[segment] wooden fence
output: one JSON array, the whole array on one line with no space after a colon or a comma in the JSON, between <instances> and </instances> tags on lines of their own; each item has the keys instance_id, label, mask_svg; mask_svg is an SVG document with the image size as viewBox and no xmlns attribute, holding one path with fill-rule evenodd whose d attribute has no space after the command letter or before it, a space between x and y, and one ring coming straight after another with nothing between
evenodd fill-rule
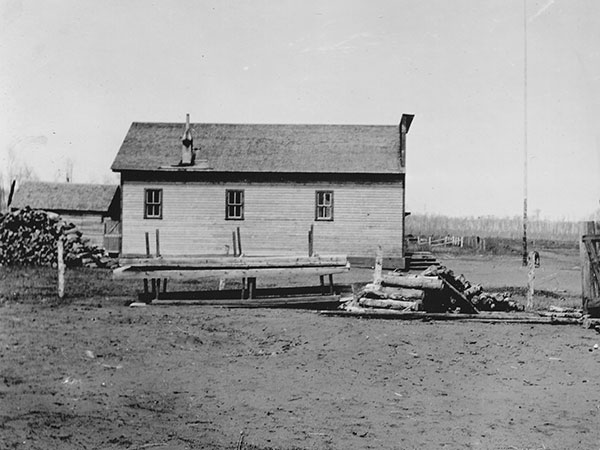
<instances>
[{"instance_id":1,"label":"wooden fence","mask_svg":"<svg viewBox=\"0 0 600 450\"><path fill-rule=\"evenodd\" d=\"M407 238L407 245L410 247L416 247L420 249L430 249L444 247L448 247L471 248L484 251L486 250L486 242L485 238L481 238L478 236L454 236L448 235L443 237L427 236L412 236Z\"/></svg>"}]
</instances>

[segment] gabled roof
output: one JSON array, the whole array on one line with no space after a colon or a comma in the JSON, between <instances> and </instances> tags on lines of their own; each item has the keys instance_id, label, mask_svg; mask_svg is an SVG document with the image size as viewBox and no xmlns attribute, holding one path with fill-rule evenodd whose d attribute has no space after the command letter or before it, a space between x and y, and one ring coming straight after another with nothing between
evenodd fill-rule
<instances>
[{"instance_id":1,"label":"gabled roof","mask_svg":"<svg viewBox=\"0 0 600 450\"><path fill-rule=\"evenodd\" d=\"M21 208L27 206L32 208L53 211L94 212L107 212L119 188L117 185L82 184L66 183L38 182L28 181L21 184L16 191L10 208Z\"/></svg>"},{"instance_id":2,"label":"gabled roof","mask_svg":"<svg viewBox=\"0 0 600 450\"><path fill-rule=\"evenodd\" d=\"M404 172L400 157L399 126L359 125L285 125L251 124L203 124L191 124L194 142L193 147L198 148L196 167L180 167L180 170L207 170L219 172L289 173L369 173L398 174ZM174 171L181 159L181 137L185 127L184 123L133 123L130 128L112 165L112 171ZM200 166L197 160L206 160Z\"/></svg>"}]
</instances>

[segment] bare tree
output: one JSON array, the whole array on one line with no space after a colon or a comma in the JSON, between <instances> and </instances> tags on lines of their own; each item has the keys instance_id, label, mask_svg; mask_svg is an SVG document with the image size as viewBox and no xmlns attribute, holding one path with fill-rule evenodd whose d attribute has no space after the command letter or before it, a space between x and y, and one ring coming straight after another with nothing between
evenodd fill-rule
<instances>
[{"instance_id":1,"label":"bare tree","mask_svg":"<svg viewBox=\"0 0 600 450\"><path fill-rule=\"evenodd\" d=\"M21 182L29 180L37 180L38 176L30 165L20 159L16 151L15 146L11 146L8 150L7 156L7 165L5 175L0 171L0 211L6 211L9 207L9 196L14 189L14 183L17 187Z\"/></svg>"},{"instance_id":2,"label":"bare tree","mask_svg":"<svg viewBox=\"0 0 600 450\"><path fill-rule=\"evenodd\" d=\"M38 178L33 169L30 165L23 161L19 158L14 147L10 147L8 151L8 165L7 169L8 181L9 183L16 179L18 185L21 181L33 180L37 180Z\"/></svg>"}]
</instances>

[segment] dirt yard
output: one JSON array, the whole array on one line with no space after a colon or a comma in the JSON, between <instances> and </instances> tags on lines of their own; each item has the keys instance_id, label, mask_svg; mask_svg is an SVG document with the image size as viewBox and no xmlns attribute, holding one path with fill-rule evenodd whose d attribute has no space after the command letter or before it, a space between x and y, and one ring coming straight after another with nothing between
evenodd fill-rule
<instances>
[{"instance_id":1,"label":"dirt yard","mask_svg":"<svg viewBox=\"0 0 600 450\"><path fill-rule=\"evenodd\" d=\"M600 349L593 349L600 335L579 326L387 321L323 316L313 311L224 309L207 307L161 307L127 308L114 285L108 296L87 288L94 296L77 297L83 283L72 283L70 302L57 306L42 293L53 288L30 273L22 284L34 286L29 294L12 292L17 284L5 289L0 314L0 448L5 449L396 449L597 449L600 435ZM6 286L15 273L4 272L0 280Z\"/></svg>"}]
</instances>

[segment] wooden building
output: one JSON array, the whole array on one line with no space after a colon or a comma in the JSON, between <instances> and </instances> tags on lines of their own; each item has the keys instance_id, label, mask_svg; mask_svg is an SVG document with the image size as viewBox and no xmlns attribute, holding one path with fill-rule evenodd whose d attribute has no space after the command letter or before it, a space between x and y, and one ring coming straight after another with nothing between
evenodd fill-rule
<instances>
[{"instance_id":1,"label":"wooden building","mask_svg":"<svg viewBox=\"0 0 600 450\"><path fill-rule=\"evenodd\" d=\"M25 181L21 184L16 191L10 206L11 210L28 206L35 209L40 209L57 213L66 221L75 224L85 237L89 239L91 244L101 247L105 247L105 234L117 234L120 242L120 188L116 185L62 183ZM119 241L114 249L106 249L118 253Z\"/></svg>"},{"instance_id":2,"label":"wooden building","mask_svg":"<svg viewBox=\"0 0 600 450\"><path fill-rule=\"evenodd\" d=\"M120 173L122 196L122 254L145 254L145 232L153 235L159 229L161 255L232 254L232 232L240 227L244 253L249 255L306 254L308 231L314 227L314 252L367 256L374 256L380 244L386 256L402 256L405 208L405 140L413 115L403 115L400 124L391 126L343 125L189 124L189 114L186 123L132 123L112 166L112 170Z\"/></svg>"}]
</instances>

